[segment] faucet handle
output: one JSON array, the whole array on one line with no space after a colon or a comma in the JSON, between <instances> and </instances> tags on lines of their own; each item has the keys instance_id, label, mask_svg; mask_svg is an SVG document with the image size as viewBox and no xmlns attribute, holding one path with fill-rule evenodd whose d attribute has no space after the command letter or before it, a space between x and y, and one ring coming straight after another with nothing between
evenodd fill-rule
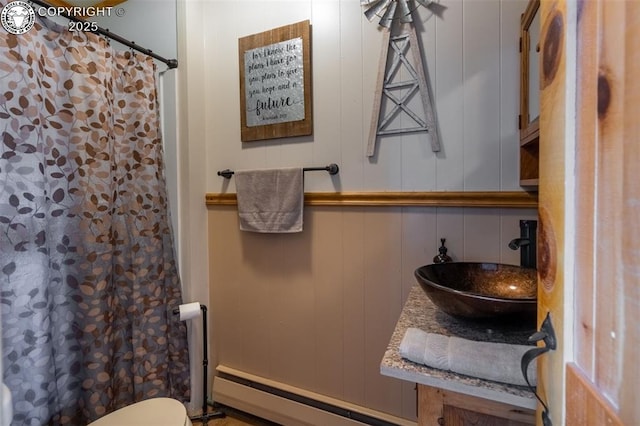
<instances>
[{"instance_id":1,"label":"faucet handle","mask_svg":"<svg viewBox=\"0 0 640 426\"><path fill-rule=\"evenodd\" d=\"M537 240L536 236L537 224L537 220L520 220L520 237L512 240L508 243L508 247L514 250L520 249L521 260L519 264L523 267L536 268L537 259L536 248Z\"/></svg>"}]
</instances>

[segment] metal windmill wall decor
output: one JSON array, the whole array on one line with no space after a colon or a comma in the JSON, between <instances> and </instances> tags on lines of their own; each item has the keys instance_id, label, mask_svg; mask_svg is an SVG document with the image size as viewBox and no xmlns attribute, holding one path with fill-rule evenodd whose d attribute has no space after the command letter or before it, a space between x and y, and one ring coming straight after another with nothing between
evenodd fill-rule
<instances>
[{"instance_id":1,"label":"metal windmill wall decor","mask_svg":"<svg viewBox=\"0 0 640 426\"><path fill-rule=\"evenodd\" d=\"M370 157L374 155L378 136L422 132L431 134L431 147L434 152L440 151L440 143L431 96L423 65L423 58L413 21L413 12L417 8L412 0L361 0L361 5L366 8L364 13L369 21L379 17L379 25L384 29L384 37L378 73L378 79L366 156ZM392 128L390 124L401 114L410 118L411 127ZM417 92L421 98L422 111L418 111L409 105L409 101ZM426 0L415 0L418 4L428 8L435 2ZM409 77L399 81L394 81L403 68ZM392 34L394 27L399 27L399 35ZM382 116L383 108L389 106ZM394 26L394 20L399 24Z\"/></svg>"}]
</instances>

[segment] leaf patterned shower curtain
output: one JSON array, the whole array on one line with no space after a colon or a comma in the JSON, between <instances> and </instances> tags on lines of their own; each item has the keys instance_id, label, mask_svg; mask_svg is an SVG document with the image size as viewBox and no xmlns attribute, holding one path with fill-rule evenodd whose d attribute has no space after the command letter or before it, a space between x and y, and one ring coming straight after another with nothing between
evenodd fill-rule
<instances>
[{"instance_id":1,"label":"leaf patterned shower curtain","mask_svg":"<svg viewBox=\"0 0 640 426\"><path fill-rule=\"evenodd\" d=\"M169 396L186 402L190 396L186 325L171 313L182 301L168 215L153 61L147 56L113 50L105 39L91 33L74 33L50 21L39 19L33 29L22 35L3 34L0 40L0 271L1 288L3 379L13 394L15 425L65 424L83 425L127 404L152 397Z\"/></svg>"}]
</instances>

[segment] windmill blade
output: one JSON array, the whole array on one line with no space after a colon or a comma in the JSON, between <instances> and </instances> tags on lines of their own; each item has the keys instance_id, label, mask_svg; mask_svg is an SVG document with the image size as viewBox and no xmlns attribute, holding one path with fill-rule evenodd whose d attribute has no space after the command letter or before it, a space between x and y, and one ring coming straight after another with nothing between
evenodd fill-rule
<instances>
[{"instance_id":1,"label":"windmill blade","mask_svg":"<svg viewBox=\"0 0 640 426\"><path fill-rule=\"evenodd\" d=\"M385 12L382 18L380 19L379 24L380 25L386 28L390 28L395 14L397 3L396 1L390 3Z\"/></svg>"},{"instance_id":2,"label":"windmill blade","mask_svg":"<svg viewBox=\"0 0 640 426\"><path fill-rule=\"evenodd\" d=\"M375 16L382 16L382 12L387 8L392 1L390 0L377 0L374 2L370 3L370 5L365 12L365 15L369 21L372 21Z\"/></svg>"},{"instance_id":3,"label":"windmill blade","mask_svg":"<svg viewBox=\"0 0 640 426\"><path fill-rule=\"evenodd\" d=\"M361 0L359 4L367 8L364 13L368 20L372 21L375 16L380 17L379 25L386 28L390 28L394 19L398 19L402 23L413 23L413 11L415 7L412 9L414 1L419 5L431 10L435 14L442 17L442 11L447 8L432 0Z\"/></svg>"},{"instance_id":4,"label":"windmill blade","mask_svg":"<svg viewBox=\"0 0 640 426\"><path fill-rule=\"evenodd\" d=\"M443 13L447 8L447 7L435 1L431 0L415 0L419 4L427 9L435 15L441 18L443 17Z\"/></svg>"},{"instance_id":5,"label":"windmill blade","mask_svg":"<svg viewBox=\"0 0 640 426\"><path fill-rule=\"evenodd\" d=\"M396 0L399 5L399 10L400 22L405 23L410 23L413 21L412 18L412 13L409 7L407 0Z\"/></svg>"},{"instance_id":6,"label":"windmill blade","mask_svg":"<svg viewBox=\"0 0 640 426\"><path fill-rule=\"evenodd\" d=\"M444 11L448 8L447 7L441 4L434 1L430 1L425 7L427 9L435 15L441 18L443 18Z\"/></svg>"},{"instance_id":7,"label":"windmill blade","mask_svg":"<svg viewBox=\"0 0 640 426\"><path fill-rule=\"evenodd\" d=\"M414 0L418 3L423 6L428 8L433 2L433 0Z\"/></svg>"}]
</instances>

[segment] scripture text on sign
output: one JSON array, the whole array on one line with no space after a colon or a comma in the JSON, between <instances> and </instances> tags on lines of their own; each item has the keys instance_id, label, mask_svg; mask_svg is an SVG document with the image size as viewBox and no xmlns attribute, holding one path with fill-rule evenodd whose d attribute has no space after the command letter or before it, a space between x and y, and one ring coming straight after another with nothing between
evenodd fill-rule
<instances>
[{"instance_id":1,"label":"scripture text on sign","mask_svg":"<svg viewBox=\"0 0 640 426\"><path fill-rule=\"evenodd\" d=\"M305 119L303 50L302 37L293 39L245 51L244 56L246 121L248 127L302 120Z\"/></svg>"}]
</instances>

